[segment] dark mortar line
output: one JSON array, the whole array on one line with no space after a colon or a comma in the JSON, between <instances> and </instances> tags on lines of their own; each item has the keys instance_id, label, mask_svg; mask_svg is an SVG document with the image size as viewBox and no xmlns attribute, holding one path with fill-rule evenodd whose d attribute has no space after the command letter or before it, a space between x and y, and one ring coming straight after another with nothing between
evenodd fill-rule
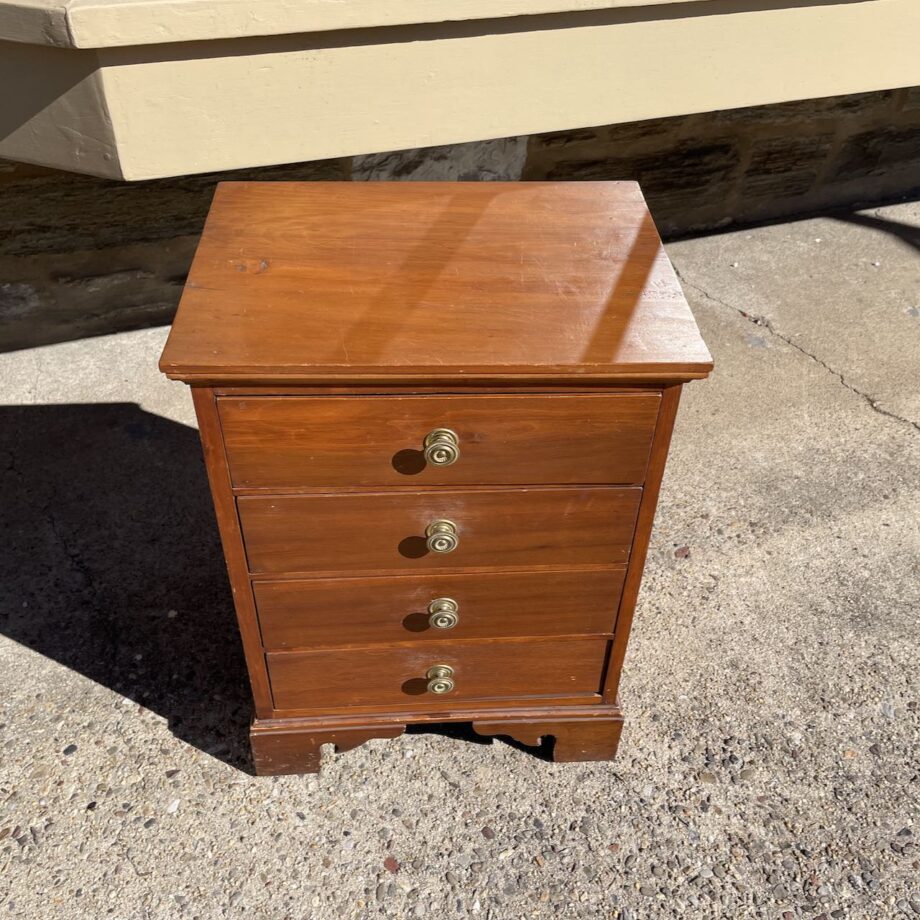
<instances>
[{"instance_id":1,"label":"dark mortar line","mask_svg":"<svg viewBox=\"0 0 920 920\"><path fill-rule=\"evenodd\" d=\"M700 286L688 280L675 265L675 271L681 283L691 288L712 302L731 310L753 324L768 331L777 338L814 362L837 379L843 387L859 397L876 413L912 427L920 432L920 424L882 407L868 394L849 383L842 373L833 368L790 338L780 333L766 317L753 315L726 301L711 294Z\"/></svg>"}]
</instances>

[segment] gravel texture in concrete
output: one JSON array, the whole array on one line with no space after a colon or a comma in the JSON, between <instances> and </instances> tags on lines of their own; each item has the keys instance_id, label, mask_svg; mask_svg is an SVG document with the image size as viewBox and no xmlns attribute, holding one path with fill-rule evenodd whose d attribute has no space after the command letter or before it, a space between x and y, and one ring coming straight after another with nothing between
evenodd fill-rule
<instances>
[{"instance_id":1,"label":"gravel texture in concrete","mask_svg":"<svg viewBox=\"0 0 920 920\"><path fill-rule=\"evenodd\" d=\"M453 729L380 741L328 759L320 777L253 778L245 739L250 700L188 394L156 373L163 328L2 355L0 617L0 915L33 918L255 918L329 920L372 917L577 918L919 918L917 616L920 605L920 208L909 204L839 219L824 218L673 243L669 247L717 364L715 375L685 390L625 673L626 729L614 764L554 765L527 750Z\"/></svg>"}]
</instances>

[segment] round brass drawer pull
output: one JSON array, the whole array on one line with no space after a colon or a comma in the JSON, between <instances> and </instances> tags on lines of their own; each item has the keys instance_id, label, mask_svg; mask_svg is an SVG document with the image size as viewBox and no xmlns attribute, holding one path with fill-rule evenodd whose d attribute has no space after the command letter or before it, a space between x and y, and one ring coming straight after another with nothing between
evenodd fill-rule
<instances>
[{"instance_id":1,"label":"round brass drawer pull","mask_svg":"<svg viewBox=\"0 0 920 920\"><path fill-rule=\"evenodd\" d=\"M429 617L429 625L434 628L443 629L452 629L459 623L459 604L452 598L443 597L432 600L428 605Z\"/></svg>"},{"instance_id":2,"label":"round brass drawer pull","mask_svg":"<svg viewBox=\"0 0 920 920\"><path fill-rule=\"evenodd\" d=\"M430 432L424 439L424 455L427 463L438 466L446 466L454 464L459 458L460 454L457 435L454 431L444 428L437 428Z\"/></svg>"},{"instance_id":3,"label":"round brass drawer pull","mask_svg":"<svg viewBox=\"0 0 920 920\"><path fill-rule=\"evenodd\" d=\"M454 551L459 544L459 540L456 526L453 522L446 520L439 520L429 524L425 532L427 549L432 552L447 553Z\"/></svg>"},{"instance_id":4,"label":"round brass drawer pull","mask_svg":"<svg viewBox=\"0 0 920 920\"><path fill-rule=\"evenodd\" d=\"M455 686L453 678L453 668L447 665L439 664L429 668L426 674L428 681L427 688L429 692L436 694L445 694L454 690Z\"/></svg>"}]
</instances>

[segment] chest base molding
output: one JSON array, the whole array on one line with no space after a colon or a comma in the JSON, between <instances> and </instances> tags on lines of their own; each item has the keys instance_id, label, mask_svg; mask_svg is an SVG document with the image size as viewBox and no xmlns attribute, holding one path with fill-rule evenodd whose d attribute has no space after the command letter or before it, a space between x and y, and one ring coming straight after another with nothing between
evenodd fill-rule
<instances>
[{"instance_id":1,"label":"chest base molding","mask_svg":"<svg viewBox=\"0 0 920 920\"><path fill-rule=\"evenodd\" d=\"M556 762L605 761L615 757L623 722L622 708L618 705L601 704L583 707L555 707L488 711L487 715L481 710L461 710L427 715L400 713L337 719L254 719L250 732L254 770L259 775L318 773L321 767L324 745L332 745L337 753L349 751L374 738L394 738L403 734L408 725L433 726L438 724L470 722L475 733L485 736L509 737L526 746L538 746L549 737L553 738L552 760Z\"/></svg>"}]
</instances>

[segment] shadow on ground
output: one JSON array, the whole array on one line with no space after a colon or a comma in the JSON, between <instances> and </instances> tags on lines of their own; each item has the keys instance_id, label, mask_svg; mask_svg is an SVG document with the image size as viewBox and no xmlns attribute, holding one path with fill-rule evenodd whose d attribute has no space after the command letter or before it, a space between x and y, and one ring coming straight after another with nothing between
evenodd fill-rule
<instances>
[{"instance_id":1,"label":"shadow on ground","mask_svg":"<svg viewBox=\"0 0 920 920\"><path fill-rule=\"evenodd\" d=\"M431 734L471 743L488 745L493 743L493 737L477 734L470 723L466 722L459 723L425 724L407 725L406 734ZM494 737L494 742L500 742L544 761L552 762L553 758L554 739L549 736L543 738L538 746L528 746L509 736L499 735Z\"/></svg>"},{"instance_id":2,"label":"shadow on ground","mask_svg":"<svg viewBox=\"0 0 920 920\"><path fill-rule=\"evenodd\" d=\"M0 629L5 635L164 717L176 737L241 770L252 771L248 737L251 697L197 431L142 410L133 403L0 407L0 528L4 538L0 561ZM480 743L492 743L465 725L444 724L410 729ZM523 749L547 758L549 747Z\"/></svg>"},{"instance_id":3,"label":"shadow on ground","mask_svg":"<svg viewBox=\"0 0 920 920\"><path fill-rule=\"evenodd\" d=\"M841 222L864 227L891 235L915 249L920 250L920 227L900 221L858 212L833 214L829 216Z\"/></svg>"},{"instance_id":4,"label":"shadow on ground","mask_svg":"<svg viewBox=\"0 0 920 920\"><path fill-rule=\"evenodd\" d=\"M143 411L133 403L0 407L0 457L3 485L0 515L4 544L0 559L0 630L9 637L164 716L175 736L234 766L250 770L247 734L251 705L240 643L196 430Z\"/></svg>"}]
</instances>

